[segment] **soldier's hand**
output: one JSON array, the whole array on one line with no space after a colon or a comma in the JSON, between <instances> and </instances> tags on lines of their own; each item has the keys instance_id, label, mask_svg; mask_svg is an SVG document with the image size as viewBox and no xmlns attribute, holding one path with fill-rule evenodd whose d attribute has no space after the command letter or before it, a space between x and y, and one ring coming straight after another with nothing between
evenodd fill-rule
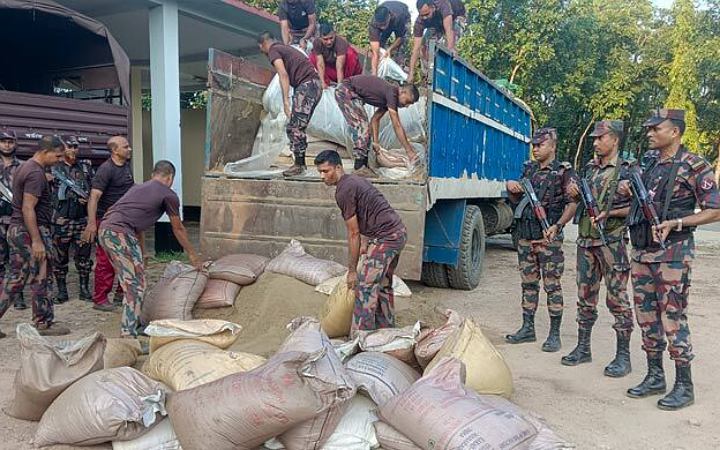
<instances>
[{"instance_id":1,"label":"soldier's hand","mask_svg":"<svg viewBox=\"0 0 720 450\"><path fill-rule=\"evenodd\" d=\"M597 218L590 218L591 222L593 226L597 227L598 223L602 223L605 222L608 216L608 212L602 211L598 216Z\"/></svg>"},{"instance_id":2,"label":"soldier's hand","mask_svg":"<svg viewBox=\"0 0 720 450\"><path fill-rule=\"evenodd\" d=\"M630 181L628 180L622 180L618 182L618 187L617 189L618 193L625 197L632 197L632 191L630 187Z\"/></svg>"},{"instance_id":3,"label":"soldier's hand","mask_svg":"<svg viewBox=\"0 0 720 450\"><path fill-rule=\"evenodd\" d=\"M31 247L32 254L32 258L40 263L46 259L46 254L45 247L41 240L37 242L32 242Z\"/></svg>"},{"instance_id":4,"label":"soldier's hand","mask_svg":"<svg viewBox=\"0 0 720 450\"><path fill-rule=\"evenodd\" d=\"M509 192L513 194L522 194L524 191L520 183L516 181L512 180L511 180L506 183L506 186Z\"/></svg>"},{"instance_id":5,"label":"soldier's hand","mask_svg":"<svg viewBox=\"0 0 720 450\"><path fill-rule=\"evenodd\" d=\"M574 198L578 198L580 197L580 193L579 188L577 184L573 179L568 185L567 188L567 192L570 196Z\"/></svg>"},{"instance_id":6,"label":"soldier's hand","mask_svg":"<svg viewBox=\"0 0 720 450\"><path fill-rule=\"evenodd\" d=\"M82 241L88 244L92 243L95 241L97 234L97 226L92 224L88 224L82 233L81 238Z\"/></svg>"},{"instance_id":7,"label":"soldier's hand","mask_svg":"<svg viewBox=\"0 0 720 450\"><path fill-rule=\"evenodd\" d=\"M289 101L286 101L284 104L284 112L287 118L290 119L291 115L291 109Z\"/></svg>"},{"instance_id":8,"label":"soldier's hand","mask_svg":"<svg viewBox=\"0 0 720 450\"><path fill-rule=\"evenodd\" d=\"M86 205L88 203L87 199L85 199L81 197L79 197L78 200L79 203L83 205Z\"/></svg>"},{"instance_id":9,"label":"soldier's hand","mask_svg":"<svg viewBox=\"0 0 720 450\"><path fill-rule=\"evenodd\" d=\"M653 226L653 238L655 242L661 242L665 241L671 231L677 226L677 222L673 220L674 221L665 221L661 223L661 224L657 226Z\"/></svg>"},{"instance_id":10,"label":"soldier's hand","mask_svg":"<svg viewBox=\"0 0 720 450\"><path fill-rule=\"evenodd\" d=\"M547 231L544 231L544 235L545 239L548 244L553 242L556 238L559 230L557 225L554 224L549 227Z\"/></svg>"},{"instance_id":11,"label":"soldier's hand","mask_svg":"<svg viewBox=\"0 0 720 450\"><path fill-rule=\"evenodd\" d=\"M354 289L356 287L358 275L356 271L349 271L346 278L347 285L350 290Z\"/></svg>"}]
</instances>

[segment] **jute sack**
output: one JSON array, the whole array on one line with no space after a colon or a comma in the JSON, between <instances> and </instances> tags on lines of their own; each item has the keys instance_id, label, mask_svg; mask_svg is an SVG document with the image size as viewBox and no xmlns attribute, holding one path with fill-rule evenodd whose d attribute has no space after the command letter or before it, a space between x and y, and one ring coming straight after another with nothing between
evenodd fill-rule
<instances>
[{"instance_id":1,"label":"jute sack","mask_svg":"<svg viewBox=\"0 0 720 450\"><path fill-rule=\"evenodd\" d=\"M362 395L356 395L350 402L340 421L332 434L322 448L324 450L369 450L378 448L379 445L373 424L377 419L375 412L376 406L371 400Z\"/></svg>"},{"instance_id":2,"label":"jute sack","mask_svg":"<svg viewBox=\"0 0 720 450\"><path fill-rule=\"evenodd\" d=\"M448 309L444 313L447 319L445 323L439 327L431 330L424 334L418 341L415 347L414 352L416 358L421 367L426 367L432 360L440 350L447 339L451 335L462 325L464 318L454 310Z\"/></svg>"},{"instance_id":3,"label":"jute sack","mask_svg":"<svg viewBox=\"0 0 720 450\"><path fill-rule=\"evenodd\" d=\"M443 358L424 376L405 392L393 398L380 407L380 417L382 421L389 424L424 450L475 450L479 448L514 450L526 449L538 433L538 429L522 416L509 411L501 411L473 391L463 386L464 365L456 358Z\"/></svg>"},{"instance_id":4,"label":"jute sack","mask_svg":"<svg viewBox=\"0 0 720 450\"><path fill-rule=\"evenodd\" d=\"M386 353L400 360L413 367L419 366L414 355L414 348L421 331L421 323L417 322L414 326L409 326L402 328L388 328L369 331L358 330L356 335L359 339L359 345L361 350L367 352L377 352Z\"/></svg>"},{"instance_id":5,"label":"jute sack","mask_svg":"<svg viewBox=\"0 0 720 450\"><path fill-rule=\"evenodd\" d=\"M268 263L266 270L297 278L299 280L311 285L315 286L329 279L340 275L346 271L345 266L337 262L316 258L306 253L299 241L292 240L282 252Z\"/></svg>"},{"instance_id":6,"label":"jute sack","mask_svg":"<svg viewBox=\"0 0 720 450\"><path fill-rule=\"evenodd\" d=\"M260 255L244 254L232 254L220 258L214 262L209 269L209 275L211 279L223 280L232 282L241 286L252 284L263 273L268 262L269 258Z\"/></svg>"},{"instance_id":7,"label":"jute sack","mask_svg":"<svg viewBox=\"0 0 720 450\"><path fill-rule=\"evenodd\" d=\"M166 414L164 405L167 388L129 366L95 372L76 382L64 391L47 410L40 421L34 440L35 445L40 447L56 444L81 445L92 445L115 440L132 440L144 434Z\"/></svg>"},{"instance_id":8,"label":"jute sack","mask_svg":"<svg viewBox=\"0 0 720 450\"><path fill-rule=\"evenodd\" d=\"M141 317L142 323L147 324L155 320L171 319L184 320L192 320L192 309L204 290L208 280L208 269L209 263L199 271L192 267L173 260L166 268L163 277L148 291L142 304Z\"/></svg>"},{"instance_id":9,"label":"jute sack","mask_svg":"<svg viewBox=\"0 0 720 450\"><path fill-rule=\"evenodd\" d=\"M143 352L140 343L137 339L119 338L108 338L103 358L104 364L104 369L120 367L131 367L135 365L139 356Z\"/></svg>"},{"instance_id":10,"label":"jute sack","mask_svg":"<svg viewBox=\"0 0 720 450\"><path fill-rule=\"evenodd\" d=\"M381 421L376 421L374 425L378 441L383 450L422 450L417 446L411 440L395 429L391 426Z\"/></svg>"},{"instance_id":11,"label":"jute sack","mask_svg":"<svg viewBox=\"0 0 720 450\"><path fill-rule=\"evenodd\" d=\"M509 398L513 390L512 376L509 368L500 353L484 335L481 330L472 320L466 319L461 326L453 334L448 337L438 353L425 370L426 374L430 371L445 357L457 358L464 363L467 375L466 386L475 390L477 393L499 395Z\"/></svg>"},{"instance_id":12,"label":"jute sack","mask_svg":"<svg viewBox=\"0 0 720 450\"><path fill-rule=\"evenodd\" d=\"M113 450L182 450L173 429L169 418L164 418L158 424L145 434L135 439L127 441L113 441L112 446Z\"/></svg>"},{"instance_id":13,"label":"jute sack","mask_svg":"<svg viewBox=\"0 0 720 450\"><path fill-rule=\"evenodd\" d=\"M167 344L153 352L143 366L143 372L150 377L164 383L175 391L181 391L205 384L235 373L246 372L260 366L267 361L263 357L245 353L239 353L223 350L204 342L182 339Z\"/></svg>"},{"instance_id":14,"label":"jute sack","mask_svg":"<svg viewBox=\"0 0 720 450\"><path fill-rule=\"evenodd\" d=\"M182 339L190 339L207 343L219 348L225 349L231 346L238 338L239 334L242 329L240 325L227 321L215 319L197 319L184 321L178 320L160 320L151 322L145 329L145 333L150 336L150 352L152 353L162 346L174 341Z\"/></svg>"},{"instance_id":15,"label":"jute sack","mask_svg":"<svg viewBox=\"0 0 720 450\"><path fill-rule=\"evenodd\" d=\"M317 285L315 289L318 292L328 295L333 291L338 284L346 282L347 271L346 273L340 276L329 279ZM393 279L393 291L395 297L411 297L412 293L406 283L401 278L394 274Z\"/></svg>"},{"instance_id":16,"label":"jute sack","mask_svg":"<svg viewBox=\"0 0 720 450\"><path fill-rule=\"evenodd\" d=\"M105 338L97 332L77 340L51 340L40 335L32 325L24 323L17 326L16 332L20 345L20 367L15 376L14 385L15 396L5 411L9 415L19 419L37 421L55 399L71 384L89 374L103 368L103 356L106 344Z\"/></svg>"},{"instance_id":17,"label":"jute sack","mask_svg":"<svg viewBox=\"0 0 720 450\"><path fill-rule=\"evenodd\" d=\"M416 380L420 378L420 374L411 367L399 360L387 354L376 352L363 352L352 357L345 365L347 371L354 381L358 390L366 392L377 405L382 405L391 398L407 390Z\"/></svg>"},{"instance_id":18,"label":"jute sack","mask_svg":"<svg viewBox=\"0 0 720 450\"><path fill-rule=\"evenodd\" d=\"M340 359L327 336L323 331L317 319L306 317L295 318L287 327L292 332L280 348L278 352L288 352L294 350L308 352L324 352L323 356L316 362L316 374L334 388L321 393L324 397L324 401L328 406L310 419L278 436L278 440L289 450L317 450L322 449L325 443L337 426L355 393L355 388L352 379L345 370Z\"/></svg>"},{"instance_id":19,"label":"jute sack","mask_svg":"<svg viewBox=\"0 0 720 450\"><path fill-rule=\"evenodd\" d=\"M253 450L272 437L280 435L292 428L313 418L333 404L329 397L346 387L337 384L319 372L318 362L328 353L324 350L315 353L295 352L277 353L263 365L249 372L234 374L195 388L175 393L168 400L168 410L173 427L184 450Z\"/></svg>"},{"instance_id":20,"label":"jute sack","mask_svg":"<svg viewBox=\"0 0 720 450\"><path fill-rule=\"evenodd\" d=\"M331 338L348 336L350 332L355 302L355 290L349 290L346 282L337 283L334 289L330 294L320 313L321 325L324 332Z\"/></svg>"},{"instance_id":21,"label":"jute sack","mask_svg":"<svg viewBox=\"0 0 720 450\"><path fill-rule=\"evenodd\" d=\"M204 291L194 306L198 308L209 309L214 308L229 307L233 306L236 298L241 289L241 286L230 281L215 279L209 279Z\"/></svg>"}]
</instances>

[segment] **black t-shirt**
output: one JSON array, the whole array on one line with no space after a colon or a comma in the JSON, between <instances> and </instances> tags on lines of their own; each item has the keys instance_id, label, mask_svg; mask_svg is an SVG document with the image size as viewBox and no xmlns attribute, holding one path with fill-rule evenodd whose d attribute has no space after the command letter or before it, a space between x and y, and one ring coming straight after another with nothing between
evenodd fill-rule
<instances>
[{"instance_id":1,"label":"black t-shirt","mask_svg":"<svg viewBox=\"0 0 720 450\"><path fill-rule=\"evenodd\" d=\"M277 58L283 61L289 80L290 85L294 88L312 79L320 79L313 65L305 55L297 49L290 46L278 43L275 43L269 48L268 59L272 65Z\"/></svg>"},{"instance_id":2,"label":"black t-shirt","mask_svg":"<svg viewBox=\"0 0 720 450\"><path fill-rule=\"evenodd\" d=\"M130 162L126 162L123 166L117 166L110 157L98 169L92 181L92 189L96 189L102 191L103 193L98 202L97 217L102 218L106 211L124 195L134 184L134 179Z\"/></svg>"},{"instance_id":3,"label":"black t-shirt","mask_svg":"<svg viewBox=\"0 0 720 450\"><path fill-rule=\"evenodd\" d=\"M335 197L344 219L348 220L357 215L360 233L372 239L382 238L401 230L404 226L397 212L392 208L379 190L364 178L356 175L343 175L337 184Z\"/></svg>"},{"instance_id":4,"label":"black t-shirt","mask_svg":"<svg viewBox=\"0 0 720 450\"><path fill-rule=\"evenodd\" d=\"M380 5L386 7L390 11L391 17L388 25L386 29L382 30L374 26L372 22L369 27L369 36L371 42L380 42L381 46L385 45L390 36L394 33L396 38L406 38L407 31L411 18L407 5L398 1L391 0L385 2Z\"/></svg>"},{"instance_id":5,"label":"black t-shirt","mask_svg":"<svg viewBox=\"0 0 720 450\"><path fill-rule=\"evenodd\" d=\"M379 108L397 110L399 106L399 87L379 77L370 75L358 75L349 78L343 81L366 103Z\"/></svg>"},{"instance_id":6,"label":"black t-shirt","mask_svg":"<svg viewBox=\"0 0 720 450\"><path fill-rule=\"evenodd\" d=\"M35 210L38 226L50 226L52 217L52 200L50 186L45 175L45 168L31 158L21 165L14 174L13 187L13 198L11 223L16 224L24 224L22 210L24 193L33 194L38 200Z\"/></svg>"},{"instance_id":7,"label":"black t-shirt","mask_svg":"<svg viewBox=\"0 0 720 450\"><path fill-rule=\"evenodd\" d=\"M309 20L308 16L312 15L316 13L315 0L285 0L280 2L278 9L278 17L281 21L286 19L289 23L290 29L296 31L305 30L309 25Z\"/></svg>"}]
</instances>

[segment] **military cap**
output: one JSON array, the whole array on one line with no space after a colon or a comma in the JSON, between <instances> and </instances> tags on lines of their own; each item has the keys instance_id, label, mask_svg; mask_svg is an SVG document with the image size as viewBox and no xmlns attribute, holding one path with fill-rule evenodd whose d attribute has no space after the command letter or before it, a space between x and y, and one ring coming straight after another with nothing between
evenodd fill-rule
<instances>
[{"instance_id":1,"label":"military cap","mask_svg":"<svg viewBox=\"0 0 720 450\"><path fill-rule=\"evenodd\" d=\"M588 136L595 137L599 137L604 135L608 133L612 133L619 137L624 131L624 125L623 121L619 120L603 120L595 123L594 131Z\"/></svg>"},{"instance_id":2,"label":"military cap","mask_svg":"<svg viewBox=\"0 0 720 450\"><path fill-rule=\"evenodd\" d=\"M545 127L538 130L533 134L531 144L540 144L550 139L557 139L557 131L555 128Z\"/></svg>"},{"instance_id":3,"label":"military cap","mask_svg":"<svg viewBox=\"0 0 720 450\"><path fill-rule=\"evenodd\" d=\"M7 140L5 139L17 140L16 134L14 130L2 129L4 130L0 130L0 140Z\"/></svg>"},{"instance_id":4,"label":"military cap","mask_svg":"<svg viewBox=\"0 0 720 450\"><path fill-rule=\"evenodd\" d=\"M681 109L668 109L664 108L653 111L651 117L643 123L643 127L652 127L658 125L666 120L670 120L685 121L685 111Z\"/></svg>"},{"instance_id":5,"label":"military cap","mask_svg":"<svg viewBox=\"0 0 720 450\"><path fill-rule=\"evenodd\" d=\"M69 146L79 146L79 142L76 136L72 135L70 135L64 137L64 142Z\"/></svg>"}]
</instances>

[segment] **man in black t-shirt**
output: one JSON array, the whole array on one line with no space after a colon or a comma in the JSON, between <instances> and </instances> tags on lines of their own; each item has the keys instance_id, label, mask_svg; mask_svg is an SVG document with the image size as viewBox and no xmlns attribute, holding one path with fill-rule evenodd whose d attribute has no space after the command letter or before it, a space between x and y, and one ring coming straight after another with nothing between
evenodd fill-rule
<instances>
[{"instance_id":1,"label":"man in black t-shirt","mask_svg":"<svg viewBox=\"0 0 720 450\"><path fill-rule=\"evenodd\" d=\"M82 237L85 243L94 243L97 236L97 231L103 216L107 210L125 194L134 184L134 180L130 161L132 154L132 150L127 139L121 136L116 136L109 139L107 145L112 156L99 167L92 181L92 187L87 207L88 215L88 223ZM113 306L108 300L108 295L112 289L115 274L112 264L102 247L97 245L94 283L93 308L102 311L113 311ZM119 285L115 295L115 303L121 303L122 299Z\"/></svg>"},{"instance_id":2,"label":"man in black t-shirt","mask_svg":"<svg viewBox=\"0 0 720 450\"><path fill-rule=\"evenodd\" d=\"M315 164L325 184L336 187L336 201L340 209L347 228L349 256L347 281L348 287L355 290L355 304L351 334L358 330L372 330L380 328L390 328L395 326L394 307L394 294L392 284L393 275L399 261L400 254L405 245L407 238L406 228L396 211L392 208L382 194L365 178L355 175L349 175L344 172L340 156L335 150L324 150L315 159ZM361 235L368 239L367 248L361 261Z\"/></svg>"},{"instance_id":3,"label":"man in black t-shirt","mask_svg":"<svg viewBox=\"0 0 720 450\"><path fill-rule=\"evenodd\" d=\"M315 36L317 20L315 0L284 0L279 3L277 16L280 20L281 30L283 43L287 45L297 44L306 51L308 42Z\"/></svg>"},{"instance_id":4,"label":"man in black t-shirt","mask_svg":"<svg viewBox=\"0 0 720 450\"><path fill-rule=\"evenodd\" d=\"M398 64L402 65L405 63L406 51L406 41L408 29L411 18L407 5L400 1L390 0L384 2L376 8L373 17L369 26L369 37L372 54L371 64L372 74L377 76L380 57L380 49L386 47L391 35L395 36L393 43L387 48L385 57L393 58Z\"/></svg>"},{"instance_id":5,"label":"man in black t-shirt","mask_svg":"<svg viewBox=\"0 0 720 450\"><path fill-rule=\"evenodd\" d=\"M49 279L54 261L51 229L52 211L52 195L45 173L46 169L58 163L62 157L65 146L62 140L56 136L45 136L41 140L35 154L16 171L13 183L13 192L12 215L7 237L10 248L10 266L4 277L0 294L0 319L8 309L11 300L29 284L30 288L34 324L41 335L59 335L70 334L68 329L54 324L54 309L52 300L48 297ZM6 336L0 330L0 338Z\"/></svg>"}]
</instances>

